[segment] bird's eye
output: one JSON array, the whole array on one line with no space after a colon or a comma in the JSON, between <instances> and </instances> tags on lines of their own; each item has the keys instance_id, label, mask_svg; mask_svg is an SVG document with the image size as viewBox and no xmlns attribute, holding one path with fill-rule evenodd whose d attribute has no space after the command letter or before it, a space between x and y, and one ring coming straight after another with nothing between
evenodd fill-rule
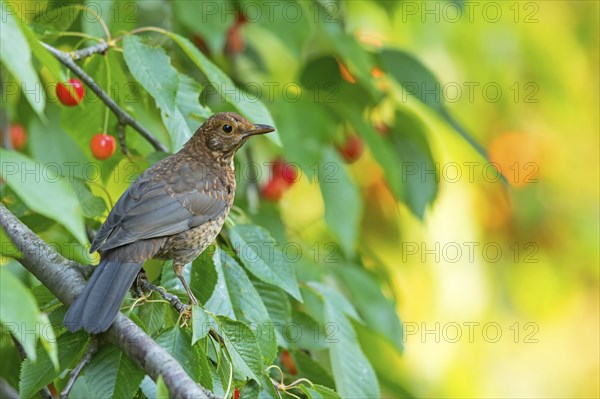
<instances>
[{"instance_id":1,"label":"bird's eye","mask_svg":"<svg viewBox=\"0 0 600 399\"><path fill-rule=\"evenodd\" d=\"M225 133L231 133L233 129L231 125L229 124L224 124L222 128Z\"/></svg>"}]
</instances>

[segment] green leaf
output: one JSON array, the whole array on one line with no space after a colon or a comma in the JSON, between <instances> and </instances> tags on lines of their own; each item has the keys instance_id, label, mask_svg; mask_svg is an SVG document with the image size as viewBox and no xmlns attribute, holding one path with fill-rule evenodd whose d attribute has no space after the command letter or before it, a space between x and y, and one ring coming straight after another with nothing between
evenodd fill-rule
<instances>
[{"instance_id":1,"label":"green leaf","mask_svg":"<svg viewBox=\"0 0 600 399\"><path fill-rule=\"evenodd\" d=\"M336 266L333 268L337 277L347 289L345 291L360 314L366 325L377 331L390 341L398 351L403 351L403 331L400 319L399 319L394 302L385 297L382 292L380 284L376 281L374 275L369 271L354 265L345 264L342 266Z\"/></svg>"},{"instance_id":2,"label":"green leaf","mask_svg":"<svg viewBox=\"0 0 600 399\"><path fill-rule=\"evenodd\" d=\"M192 134L197 130L202 123L212 115L211 109L200 104L199 98L203 88L201 84L185 74L179 73L179 83L176 98L177 111L180 112Z\"/></svg>"},{"instance_id":3,"label":"green leaf","mask_svg":"<svg viewBox=\"0 0 600 399\"><path fill-rule=\"evenodd\" d=\"M277 246L275 241L266 230L258 226L250 225L236 225L229 230L230 238L232 244L235 250L245 267L255 276L263 281L280 287L298 300L302 300L293 268L291 264L287 262L279 247Z\"/></svg>"},{"instance_id":4,"label":"green leaf","mask_svg":"<svg viewBox=\"0 0 600 399\"><path fill-rule=\"evenodd\" d=\"M153 11L159 13L162 18L164 11L159 3L144 4L143 10L134 0L121 1L113 0L104 0L99 2L95 0L85 0L85 7L89 7L89 10L95 12L103 18L110 31L114 33L120 33L124 31L129 31L140 25L141 19L146 20ZM81 23L83 31L93 36L105 38L105 32L98 20L93 14L88 13L87 16L81 19Z\"/></svg>"},{"instance_id":5,"label":"green leaf","mask_svg":"<svg viewBox=\"0 0 600 399\"><path fill-rule=\"evenodd\" d=\"M327 387L320 385L315 385L311 387L303 384L298 386L306 396L310 399L339 399L342 397L331 389Z\"/></svg>"},{"instance_id":6,"label":"green leaf","mask_svg":"<svg viewBox=\"0 0 600 399\"><path fill-rule=\"evenodd\" d=\"M124 58L130 70L138 82L152 95L161 111L161 117L171 136L173 152L178 151L191 136L204 120L210 116L210 111L199 103L199 98L202 86L186 75L180 73L171 66L170 58L165 53L162 48L145 45L137 36L127 36L124 40Z\"/></svg>"},{"instance_id":7,"label":"green leaf","mask_svg":"<svg viewBox=\"0 0 600 399\"><path fill-rule=\"evenodd\" d=\"M48 69L52 76L57 81L65 81L65 75L57 59L45 48L41 45L39 40L29 27L25 25L19 20L19 24L24 35L25 36L30 47L33 55L41 66ZM76 11L74 15L78 15ZM65 31L65 29L59 31Z\"/></svg>"},{"instance_id":8,"label":"green leaf","mask_svg":"<svg viewBox=\"0 0 600 399\"><path fill-rule=\"evenodd\" d=\"M324 368L320 363L314 360L303 350L296 350L291 353L291 355L299 375L307 379L316 384L320 384L327 387L333 388L335 384L331 376L329 371Z\"/></svg>"},{"instance_id":9,"label":"green leaf","mask_svg":"<svg viewBox=\"0 0 600 399\"><path fill-rule=\"evenodd\" d=\"M360 317L354 308L352 304L345 296L336 290L317 282L310 282L306 284L311 288L319 293L325 301L326 303L330 303L337 309L344 314L351 317L356 320L361 321Z\"/></svg>"},{"instance_id":10,"label":"green leaf","mask_svg":"<svg viewBox=\"0 0 600 399\"><path fill-rule=\"evenodd\" d=\"M6 328L0 328L0 374L5 381L13 387L17 387L19 383L19 367L15 367L22 362L19 353L10 336Z\"/></svg>"},{"instance_id":11,"label":"green leaf","mask_svg":"<svg viewBox=\"0 0 600 399\"><path fill-rule=\"evenodd\" d=\"M0 226L0 242L3 245L0 245L0 255L8 257L17 258L22 256L21 251L17 247L11 240L6 233L3 227Z\"/></svg>"},{"instance_id":12,"label":"green leaf","mask_svg":"<svg viewBox=\"0 0 600 399\"><path fill-rule=\"evenodd\" d=\"M352 323L363 351L373 366L375 370L381 386L385 391L394 392L396 398L408 398L413 399L417 397L410 391L411 381L405 379L398 371L402 368L405 361L400 353L393 345L393 344L371 325L363 325L356 323Z\"/></svg>"},{"instance_id":13,"label":"green leaf","mask_svg":"<svg viewBox=\"0 0 600 399\"><path fill-rule=\"evenodd\" d=\"M278 346L286 348L290 347L284 335L284 330L292 321L290 300L288 295L281 289L277 287L258 280L253 280L254 286L259 294L272 322L274 327Z\"/></svg>"},{"instance_id":14,"label":"green leaf","mask_svg":"<svg viewBox=\"0 0 600 399\"><path fill-rule=\"evenodd\" d=\"M233 23L235 18L234 6L230 0L223 0L214 3L197 1L175 0L173 3L173 10L177 19L183 26L204 39L212 53L219 54L225 46L227 37L226 32Z\"/></svg>"},{"instance_id":15,"label":"green leaf","mask_svg":"<svg viewBox=\"0 0 600 399\"><path fill-rule=\"evenodd\" d=\"M391 189L398 198L402 198L405 189L402 183L401 163L391 144L377 133L370 123L366 122L358 108L350 104L335 106L336 111L346 120L350 123L355 131L360 133L367 143L370 150L380 165L382 170Z\"/></svg>"},{"instance_id":16,"label":"green leaf","mask_svg":"<svg viewBox=\"0 0 600 399\"><path fill-rule=\"evenodd\" d=\"M0 175L30 209L56 221L66 227L80 243L84 245L88 243L83 221L83 214L76 195L71 186L56 174L53 168L46 167L17 152L0 149L0 157L2 161L2 166L0 170Z\"/></svg>"},{"instance_id":17,"label":"green leaf","mask_svg":"<svg viewBox=\"0 0 600 399\"><path fill-rule=\"evenodd\" d=\"M118 349L113 345L109 344L101 347L93 357L91 363L85 367L85 376L88 386L95 396L102 397L129 398L133 397L139 386L145 374L138 366Z\"/></svg>"},{"instance_id":18,"label":"green leaf","mask_svg":"<svg viewBox=\"0 0 600 399\"><path fill-rule=\"evenodd\" d=\"M159 376L156 383L156 398L159 399L169 399L169 392L167 387L161 374Z\"/></svg>"},{"instance_id":19,"label":"green leaf","mask_svg":"<svg viewBox=\"0 0 600 399\"><path fill-rule=\"evenodd\" d=\"M230 356L235 371L239 373L244 378L250 378L258 381L262 371L262 359L261 352L258 340L250 328L241 322L233 320L224 316L218 316L215 328L218 334L224 339L227 350Z\"/></svg>"},{"instance_id":20,"label":"green leaf","mask_svg":"<svg viewBox=\"0 0 600 399\"><path fill-rule=\"evenodd\" d=\"M330 360L337 391L341 397L348 398L376 398L380 397L379 385L373 368L362 351L359 344L354 330L346 315L334 304L326 300L324 307L325 319L337 327L329 337L333 342L330 346Z\"/></svg>"},{"instance_id":21,"label":"green leaf","mask_svg":"<svg viewBox=\"0 0 600 399\"><path fill-rule=\"evenodd\" d=\"M21 374L19 390L19 396L25 399L29 398L36 394L41 388L47 385L61 374L65 370L72 367L81 356L85 350L89 337L85 332L79 331L78 333L72 334L67 332L58 337L56 343L58 350L58 360L59 368L55 369L52 365L52 362L46 353L42 352L38 358L34 361L28 357L23 363L21 367Z\"/></svg>"},{"instance_id":22,"label":"green leaf","mask_svg":"<svg viewBox=\"0 0 600 399\"><path fill-rule=\"evenodd\" d=\"M275 124L269 112L263 103L257 98L252 98L248 93L243 93L223 71L210 61L205 55L200 52L194 44L187 39L174 33L166 32L166 34L174 40L203 73L216 91L230 104L253 123L267 124L275 127ZM266 136L277 145L281 145L278 133L274 132Z\"/></svg>"},{"instance_id":23,"label":"green leaf","mask_svg":"<svg viewBox=\"0 0 600 399\"><path fill-rule=\"evenodd\" d=\"M302 2L293 0L294 6L290 8L300 10L293 18L289 18L283 13L276 12L272 18L262 17L257 20L256 24L268 29L276 39L281 41L286 49L296 58L301 58L304 48L311 34L310 17L310 10L301 10ZM261 7L258 15L265 16L270 15L269 13L273 3L250 1L251 7Z\"/></svg>"},{"instance_id":24,"label":"green leaf","mask_svg":"<svg viewBox=\"0 0 600 399\"><path fill-rule=\"evenodd\" d=\"M13 4L2 1L0 5L3 11L2 32L0 36L0 61L5 65L7 69L19 82L25 97L35 112L43 119L43 111L45 107L45 98L41 83L32 63L31 52L27 39L23 32L24 29L28 29L15 17L16 13L12 10Z\"/></svg>"},{"instance_id":25,"label":"green leaf","mask_svg":"<svg viewBox=\"0 0 600 399\"><path fill-rule=\"evenodd\" d=\"M48 118L48 123L44 124L38 119L32 120L28 127L29 139L29 148L31 157L60 176L67 178L70 183L76 178L84 179L89 176L94 172L87 157L85 155L82 149L74 139L61 128L61 112L58 106L49 105L46 110L46 114ZM90 145L86 140L86 145Z\"/></svg>"},{"instance_id":26,"label":"green leaf","mask_svg":"<svg viewBox=\"0 0 600 399\"><path fill-rule=\"evenodd\" d=\"M127 65L132 74L135 78L148 92L155 100L160 109L167 112L172 112L175 107L175 102L178 84L177 72L171 65L170 58L161 47L154 47L144 44L139 36L127 35L123 41L124 58Z\"/></svg>"},{"instance_id":27,"label":"green leaf","mask_svg":"<svg viewBox=\"0 0 600 399\"><path fill-rule=\"evenodd\" d=\"M330 146L324 152L320 167L321 171L319 181L325 206L325 221L330 228L347 257L353 256L355 244L358 235L358 231L362 207L362 199L359 191L354 183L347 174L340 157Z\"/></svg>"},{"instance_id":28,"label":"green leaf","mask_svg":"<svg viewBox=\"0 0 600 399\"><path fill-rule=\"evenodd\" d=\"M95 218L103 215L106 210L106 204L103 199L97 196L93 195L87 184L83 181L78 179L74 179L71 184L71 185L75 192L82 208L83 215L88 218Z\"/></svg>"},{"instance_id":29,"label":"green leaf","mask_svg":"<svg viewBox=\"0 0 600 399\"><path fill-rule=\"evenodd\" d=\"M292 310L292 323L285 326L283 333L285 339L291 349L311 350L319 350L326 349L328 344L325 341L324 337L326 336L325 329L325 322L321 319L319 320L311 315L299 310ZM306 298L303 307L307 305Z\"/></svg>"},{"instance_id":30,"label":"green leaf","mask_svg":"<svg viewBox=\"0 0 600 399\"><path fill-rule=\"evenodd\" d=\"M81 9L75 5L67 5L63 6L55 2L50 2L47 7L42 9L31 21L31 25L34 30L46 40L52 38L60 33L68 31L71 25L79 18ZM86 15L82 21L86 21L92 15Z\"/></svg>"},{"instance_id":31,"label":"green leaf","mask_svg":"<svg viewBox=\"0 0 600 399\"><path fill-rule=\"evenodd\" d=\"M285 101L281 100L276 103L275 115L279 126L284 147L286 159L290 162L299 166L308 178L312 178L316 172L315 168L322 156L323 148L337 128L336 121L323 105L309 99L302 98L297 102ZM310 114L310 118L305 117Z\"/></svg>"},{"instance_id":32,"label":"green leaf","mask_svg":"<svg viewBox=\"0 0 600 399\"><path fill-rule=\"evenodd\" d=\"M50 290L45 286L42 283L31 288L30 290L34 297L41 311L47 312L48 311L53 310L57 307L62 306L62 305Z\"/></svg>"},{"instance_id":33,"label":"green leaf","mask_svg":"<svg viewBox=\"0 0 600 399\"><path fill-rule=\"evenodd\" d=\"M389 136L402 163L402 181L405 187L403 191L403 199L411 211L420 219L424 218L426 207L431 204L437 195L439 176L426 136L426 127L415 115L406 110L399 109L396 113L394 125L389 128Z\"/></svg>"},{"instance_id":34,"label":"green leaf","mask_svg":"<svg viewBox=\"0 0 600 399\"><path fill-rule=\"evenodd\" d=\"M140 386L141 391L146 398L151 399L157 398L157 387L155 382L147 375L146 375L143 380Z\"/></svg>"},{"instance_id":35,"label":"green leaf","mask_svg":"<svg viewBox=\"0 0 600 399\"><path fill-rule=\"evenodd\" d=\"M212 246L209 246L203 253L192 262L190 282L190 288L200 303L206 303L213 294L218 278L213 259L214 251Z\"/></svg>"},{"instance_id":36,"label":"green leaf","mask_svg":"<svg viewBox=\"0 0 600 399\"><path fill-rule=\"evenodd\" d=\"M53 330L46 314L40 312L34 297L18 278L5 267L0 267L0 321L23 347L28 357L34 361L37 359L36 344L39 338L42 345L48 353L49 358L56 368L58 364L56 344Z\"/></svg>"},{"instance_id":37,"label":"green leaf","mask_svg":"<svg viewBox=\"0 0 600 399\"><path fill-rule=\"evenodd\" d=\"M90 389L88 385L84 374L78 377L69 394L69 397L74 398L91 398L95 397L94 393Z\"/></svg>"},{"instance_id":38,"label":"green leaf","mask_svg":"<svg viewBox=\"0 0 600 399\"><path fill-rule=\"evenodd\" d=\"M156 342L174 357L181 365L189 376L197 382L201 381L207 389L211 389L211 380L209 377L209 368L206 356L199 345L191 345L192 336L188 329L181 329L177 325L164 331L156 338Z\"/></svg>"},{"instance_id":39,"label":"green leaf","mask_svg":"<svg viewBox=\"0 0 600 399\"><path fill-rule=\"evenodd\" d=\"M265 364L271 364L277 353L277 348L274 329L267 311L259 295L242 267L229 255L218 247L213 257L218 276L217 284L212 296L205 304L206 309L218 315L222 315L240 321L245 322L259 339L261 350Z\"/></svg>"},{"instance_id":40,"label":"green leaf","mask_svg":"<svg viewBox=\"0 0 600 399\"><path fill-rule=\"evenodd\" d=\"M184 301L188 301L189 299L187 293L180 280L176 275L172 266L172 259L163 264L161 271L160 285L166 290L171 293L177 296ZM186 264L183 270L184 277L189 281L188 279L190 272L190 267Z\"/></svg>"},{"instance_id":41,"label":"green leaf","mask_svg":"<svg viewBox=\"0 0 600 399\"><path fill-rule=\"evenodd\" d=\"M152 336L164 328L166 323L169 304L159 301L155 302L146 303L138 308L138 316L146 327L146 332ZM161 300L158 293L152 293L151 299Z\"/></svg>"},{"instance_id":42,"label":"green leaf","mask_svg":"<svg viewBox=\"0 0 600 399\"><path fill-rule=\"evenodd\" d=\"M173 150L178 150L191 136L191 132L180 109L176 105L176 98L179 85L179 78L177 70L171 66L170 58L161 47L154 47L144 44L138 36L129 35L125 37L123 46L125 62L134 77L154 99L161 112L161 117L171 136Z\"/></svg>"},{"instance_id":43,"label":"green leaf","mask_svg":"<svg viewBox=\"0 0 600 399\"><path fill-rule=\"evenodd\" d=\"M261 392L260 386L256 381L250 380L239 389L240 393L240 399L259 399L257 398L265 399L265 396L260 396Z\"/></svg>"},{"instance_id":44,"label":"green leaf","mask_svg":"<svg viewBox=\"0 0 600 399\"><path fill-rule=\"evenodd\" d=\"M442 86L430 70L425 67L417 58L406 52L394 49L384 49L379 55L379 64L384 72L389 73L404 89L407 93L412 95L428 106L437 113L445 120L480 154L485 158L488 159L486 151L450 114L445 106L445 101L442 94Z\"/></svg>"},{"instance_id":45,"label":"green leaf","mask_svg":"<svg viewBox=\"0 0 600 399\"><path fill-rule=\"evenodd\" d=\"M194 345L198 341L203 338L207 336L210 330L210 327L214 325L214 321L212 320L212 316L208 313L202 308L198 306L192 306L192 339L191 344Z\"/></svg>"}]
</instances>

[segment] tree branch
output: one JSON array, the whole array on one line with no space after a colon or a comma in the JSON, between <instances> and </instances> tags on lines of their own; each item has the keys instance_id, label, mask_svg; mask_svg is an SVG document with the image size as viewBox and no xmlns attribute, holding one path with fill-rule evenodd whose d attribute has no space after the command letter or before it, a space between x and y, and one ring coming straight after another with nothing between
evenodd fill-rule
<instances>
[{"instance_id":1,"label":"tree branch","mask_svg":"<svg viewBox=\"0 0 600 399\"><path fill-rule=\"evenodd\" d=\"M100 43L85 49L78 50L72 53L67 53L59 50L43 42L39 42L55 56L64 66L68 68L89 87L89 89L97 95L115 115L118 118L119 124L128 125L137 131L158 151L168 152L167 148L146 129L142 126L128 113L122 108L74 61L96 53L104 52L107 50L99 51L103 49Z\"/></svg>"},{"instance_id":2,"label":"tree branch","mask_svg":"<svg viewBox=\"0 0 600 399\"><path fill-rule=\"evenodd\" d=\"M72 266L73 261L64 258L13 215L4 205L0 203L0 224L4 229L7 235L22 253L22 264L34 275L64 304L69 305L73 302L83 289L85 281L78 268ZM172 397L215 398L212 393L192 380L186 373L178 362L132 321L120 312L118 317L106 333L107 338L137 364L155 381L161 375Z\"/></svg>"},{"instance_id":3,"label":"tree branch","mask_svg":"<svg viewBox=\"0 0 600 399\"><path fill-rule=\"evenodd\" d=\"M75 61L88 57L94 54L100 54L104 55L107 51L109 49L109 45L106 41L102 40L102 41L94 45L81 49L70 52L71 58Z\"/></svg>"}]
</instances>

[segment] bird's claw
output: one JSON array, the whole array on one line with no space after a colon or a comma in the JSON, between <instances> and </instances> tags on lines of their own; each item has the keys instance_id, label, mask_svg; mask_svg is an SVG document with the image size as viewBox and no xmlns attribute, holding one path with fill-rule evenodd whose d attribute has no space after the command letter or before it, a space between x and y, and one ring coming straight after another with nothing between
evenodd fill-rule
<instances>
[{"instance_id":1,"label":"bird's claw","mask_svg":"<svg viewBox=\"0 0 600 399\"><path fill-rule=\"evenodd\" d=\"M178 318L177 323L180 327L184 327L188 325L188 321L191 319L192 313L192 305L185 305L184 309L181 311Z\"/></svg>"}]
</instances>

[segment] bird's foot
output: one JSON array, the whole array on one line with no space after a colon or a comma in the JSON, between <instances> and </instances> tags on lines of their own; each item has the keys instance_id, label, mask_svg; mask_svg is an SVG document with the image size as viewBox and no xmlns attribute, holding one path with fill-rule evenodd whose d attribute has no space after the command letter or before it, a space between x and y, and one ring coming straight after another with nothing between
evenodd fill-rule
<instances>
[{"instance_id":1,"label":"bird's foot","mask_svg":"<svg viewBox=\"0 0 600 399\"><path fill-rule=\"evenodd\" d=\"M131 288L132 289L135 296L139 298L144 297L150 295L145 295L144 291L153 291L147 289L147 284L149 284L150 283L144 270L142 269L138 274Z\"/></svg>"},{"instance_id":2,"label":"bird's foot","mask_svg":"<svg viewBox=\"0 0 600 399\"><path fill-rule=\"evenodd\" d=\"M191 319L192 313L192 305L185 305L185 306L181 311L178 318L177 323L180 327L184 327L188 325L188 321Z\"/></svg>"}]
</instances>

